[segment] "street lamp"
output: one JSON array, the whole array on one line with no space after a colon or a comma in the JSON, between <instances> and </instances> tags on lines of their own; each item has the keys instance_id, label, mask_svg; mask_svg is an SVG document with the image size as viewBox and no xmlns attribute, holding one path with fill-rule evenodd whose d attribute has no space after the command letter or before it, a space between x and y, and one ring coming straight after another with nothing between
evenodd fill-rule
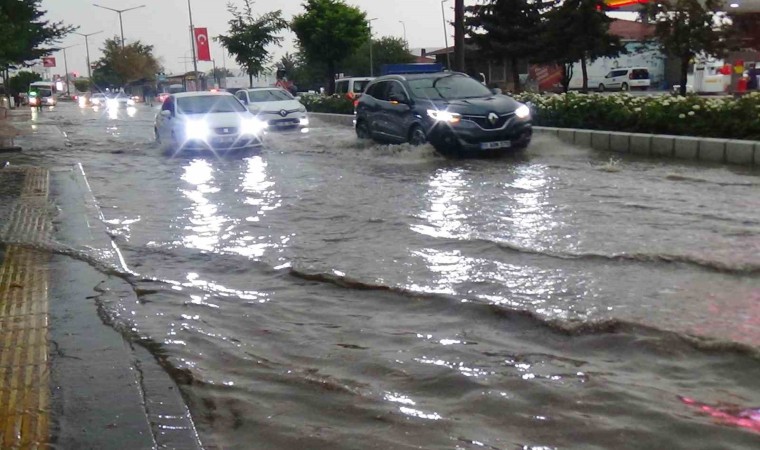
<instances>
[{"instance_id":1,"label":"street lamp","mask_svg":"<svg viewBox=\"0 0 760 450\"><path fill-rule=\"evenodd\" d=\"M370 76L374 78L374 60L373 56L372 33L372 22L376 20L377 20L377 18L373 18L368 20L369 32L370 38L369 42L370 64Z\"/></svg>"},{"instance_id":2,"label":"street lamp","mask_svg":"<svg viewBox=\"0 0 760 450\"><path fill-rule=\"evenodd\" d=\"M109 10L115 12L119 15L120 26L121 32L121 37L122 49L125 45L124 33L123 28L122 13L133 10L145 7L145 5L142 5L135 7L119 10L108 7L103 6L96 4L92 4L95 6L100 8Z\"/></svg>"},{"instance_id":3,"label":"street lamp","mask_svg":"<svg viewBox=\"0 0 760 450\"><path fill-rule=\"evenodd\" d=\"M100 31L87 34L86 34L75 32L73 33L82 36L85 38L86 48L87 61L88 77L91 83L92 82L91 65L90 60L88 40L88 37L94 35L104 32L102 30Z\"/></svg>"},{"instance_id":4,"label":"street lamp","mask_svg":"<svg viewBox=\"0 0 760 450\"><path fill-rule=\"evenodd\" d=\"M67 64L67 60L66 49L71 48L78 45L79 44L77 44L69 46L58 49L63 51L64 59L65 78L66 82L66 86L67 96L71 97L70 96L70 85L69 81L70 81L68 68Z\"/></svg>"},{"instance_id":5,"label":"street lamp","mask_svg":"<svg viewBox=\"0 0 760 450\"><path fill-rule=\"evenodd\" d=\"M451 70L450 55L448 49L449 48L448 43L448 35L446 19L444 5L448 0L441 0L441 7L444 31L445 48L447 64L447 69Z\"/></svg>"},{"instance_id":6,"label":"street lamp","mask_svg":"<svg viewBox=\"0 0 760 450\"><path fill-rule=\"evenodd\" d=\"M407 37L406 30L405 22L401 20L399 20L399 23L401 23L403 27L403 32L404 42L407 47L408 47Z\"/></svg>"},{"instance_id":7,"label":"street lamp","mask_svg":"<svg viewBox=\"0 0 760 450\"><path fill-rule=\"evenodd\" d=\"M194 28L192 15L191 4L190 0L187 0L188 7L190 26L191 43L193 58L194 75L195 85L195 89L197 92L199 86L196 51L196 40L194 32Z\"/></svg>"}]
</instances>

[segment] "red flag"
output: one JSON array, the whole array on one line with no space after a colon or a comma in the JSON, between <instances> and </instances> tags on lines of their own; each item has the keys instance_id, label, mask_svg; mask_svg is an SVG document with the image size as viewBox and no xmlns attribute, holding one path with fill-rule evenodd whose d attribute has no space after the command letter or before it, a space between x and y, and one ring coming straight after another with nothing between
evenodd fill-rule
<instances>
[{"instance_id":1,"label":"red flag","mask_svg":"<svg viewBox=\"0 0 760 450\"><path fill-rule=\"evenodd\" d=\"M208 37L207 28L195 28L194 31L197 53L197 60L202 61L211 61L209 42Z\"/></svg>"},{"instance_id":2,"label":"red flag","mask_svg":"<svg viewBox=\"0 0 760 450\"><path fill-rule=\"evenodd\" d=\"M42 59L43 65L43 67L56 67L56 61L55 57L43 57Z\"/></svg>"}]
</instances>

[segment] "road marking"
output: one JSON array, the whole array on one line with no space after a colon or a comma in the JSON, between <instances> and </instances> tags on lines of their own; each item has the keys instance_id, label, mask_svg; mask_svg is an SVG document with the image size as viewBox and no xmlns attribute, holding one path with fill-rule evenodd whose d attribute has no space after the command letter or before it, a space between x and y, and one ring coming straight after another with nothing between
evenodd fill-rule
<instances>
[{"instance_id":1,"label":"road marking","mask_svg":"<svg viewBox=\"0 0 760 450\"><path fill-rule=\"evenodd\" d=\"M49 179L47 170L39 168L15 169L23 170L26 174L20 198L13 210L3 234L13 238L15 242L24 242L32 245L8 245L0 270L0 448L33 449L47 447L49 416L48 313L48 271L49 253L33 249L34 244L46 241L50 234L51 227L47 213Z\"/></svg>"}]
</instances>

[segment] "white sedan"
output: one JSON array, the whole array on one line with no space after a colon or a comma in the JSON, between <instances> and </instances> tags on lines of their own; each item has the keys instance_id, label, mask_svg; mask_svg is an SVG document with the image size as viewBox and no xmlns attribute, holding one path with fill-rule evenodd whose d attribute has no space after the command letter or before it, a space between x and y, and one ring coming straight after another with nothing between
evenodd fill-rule
<instances>
[{"instance_id":1,"label":"white sedan","mask_svg":"<svg viewBox=\"0 0 760 450\"><path fill-rule=\"evenodd\" d=\"M270 129L274 128L278 129L295 128L305 129L309 124L305 106L285 90L278 88L253 88L239 91L235 95L241 103L247 107L250 112L269 125Z\"/></svg>"},{"instance_id":2,"label":"white sedan","mask_svg":"<svg viewBox=\"0 0 760 450\"><path fill-rule=\"evenodd\" d=\"M154 129L156 140L163 145L169 146L176 151L228 151L246 149L257 149L263 146L262 137L267 125L252 114L231 94L226 92L189 92L170 95L164 102L155 120Z\"/></svg>"}]
</instances>

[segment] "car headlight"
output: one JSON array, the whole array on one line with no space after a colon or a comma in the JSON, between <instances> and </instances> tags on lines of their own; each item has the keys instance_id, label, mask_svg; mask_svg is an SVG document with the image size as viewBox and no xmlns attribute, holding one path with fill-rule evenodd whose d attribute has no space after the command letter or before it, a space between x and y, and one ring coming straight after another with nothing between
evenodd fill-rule
<instances>
[{"instance_id":1,"label":"car headlight","mask_svg":"<svg viewBox=\"0 0 760 450\"><path fill-rule=\"evenodd\" d=\"M50 104L54 104L54 99L49 97L47 100L47 103Z\"/></svg>"},{"instance_id":2,"label":"car headlight","mask_svg":"<svg viewBox=\"0 0 760 450\"><path fill-rule=\"evenodd\" d=\"M307 110L305 106L302 106L298 108L298 112L302 112L303 113L307 112Z\"/></svg>"},{"instance_id":3,"label":"car headlight","mask_svg":"<svg viewBox=\"0 0 760 450\"><path fill-rule=\"evenodd\" d=\"M132 99L128 99L127 101L127 105L130 106L134 106L135 104L135 100Z\"/></svg>"},{"instance_id":4,"label":"car headlight","mask_svg":"<svg viewBox=\"0 0 760 450\"><path fill-rule=\"evenodd\" d=\"M427 110L428 116L439 122L456 123L461 122L461 114L451 112L443 110Z\"/></svg>"},{"instance_id":5,"label":"car headlight","mask_svg":"<svg viewBox=\"0 0 760 450\"><path fill-rule=\"evenodd\" d=\"M118 100L114 99L108 99L106 102L106 104L107 108L111 109L118 108L119 104Z\"/></svg>"},{"instance_id":6,"label":"car headlight","mask_svg":"<svg viewBox=\"0 0 760 450\"><path fill-rule=\"evenodd\" d=\"M186 122L185 127L185 135L188 140L206 140L209 136L211 131L208 125L205 121L199 120L194 121L190 121Z\"/></svg>"},{"instance_id":7,"label":"car headlight","mask_svg":"<svg viewBox=\"0 0 760 450\"><path fill-rule=\"evenodd\" d=\"M530 115L530 111L529 107L525 105L521 105L515 110L515 114L518 118L523 119L528 118Z\"/></svg>"},{"instance_id":8,"label":"car headlight","mask_svg":"<svg viewBox=\"0 0 760 450\"><path fill-rule=\"evenodd\" d=\"M255 118L246 119L241 122L241 134L253 135L257 135L259 134L268 127L268 124L265 122Z\"/></svg>"},{"instance_id":9,"label":"car headlight","mask_svg":"<svg viewBox=\"0 0 760 450\"><path fill-rule=\"evenodd\" d=\"M299 125L302 126L308 126L309 124L309 119L306 117L304 117L299 119Z\"/></svg>"}]
</instances>

